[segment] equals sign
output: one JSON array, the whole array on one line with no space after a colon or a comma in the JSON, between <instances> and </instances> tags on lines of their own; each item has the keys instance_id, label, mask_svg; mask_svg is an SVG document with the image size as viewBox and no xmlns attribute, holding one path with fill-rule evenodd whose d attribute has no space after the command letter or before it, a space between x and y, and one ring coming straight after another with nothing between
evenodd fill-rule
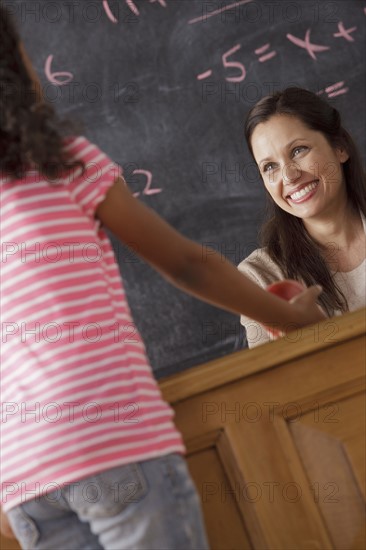
<instances>
[{"instance_id":1,"label":"equals sign","mask_svg":"<svg viewBox=\"0 0 366 550\"><path fill-rule=\"evenodd\" d=\"M259 60L261 63L267 61L277 55L277 51L272 51L268 53L264 53L270 48L270 44L268 43L257 49L256 48L255 53L256 55L260 55Z\"/></svg>"},{"instance_id":2,"label":"equals sign","mask_svg":"<svg viewBox=\"0 0 366 550\"><path fill-rule=\"evenodd\" d=\"M319 95L325 92L327 94L328 98L330 98L347 93L349 89L347 87L343 87L345 83L344 81L340 81L328 87L324 89L326 90L321 90L318 92L318 96Z\"/></svg>"}]
</instances>

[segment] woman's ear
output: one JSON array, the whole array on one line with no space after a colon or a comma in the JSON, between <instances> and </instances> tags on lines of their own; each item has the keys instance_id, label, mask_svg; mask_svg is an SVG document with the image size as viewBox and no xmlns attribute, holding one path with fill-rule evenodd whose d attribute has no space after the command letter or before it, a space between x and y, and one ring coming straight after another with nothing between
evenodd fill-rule
<instances>
[{"instance_id":1,"label":"woman's ear","mask_svg":"<svg viewBox=\"0 0 366 550\"><path fill-rule=\"evenodd\" d=\"M339 161L342 163L346 162L349 158L349 155L345 148L340 146L336 148L336 153Z\"/></svg>"}]
</instances>

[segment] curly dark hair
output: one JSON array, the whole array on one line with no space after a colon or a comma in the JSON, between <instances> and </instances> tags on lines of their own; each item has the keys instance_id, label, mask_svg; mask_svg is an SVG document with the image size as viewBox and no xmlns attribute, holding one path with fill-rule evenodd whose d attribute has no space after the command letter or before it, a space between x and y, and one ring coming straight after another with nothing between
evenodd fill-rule
<instances>
[{"instance_id":1,"label":"curly dark hair","mask_svg":"<svg viewBox=\"0 0 366 550\"><path fill-rule=\"evenodd\" d=\"M30 168L35 168L47 178L51 180L61 176L71 169L80 166L84 171L85 167L83 161L72 159L64 150L64 138L75 130L76 125L69 121L60 119L51 105L42 98L41 90L36 87L23 61L21 40L14 19L0 2L0 148L1 152L0 161L0 173L15 179L21 179Z\"/></svg>"}]
</instances>

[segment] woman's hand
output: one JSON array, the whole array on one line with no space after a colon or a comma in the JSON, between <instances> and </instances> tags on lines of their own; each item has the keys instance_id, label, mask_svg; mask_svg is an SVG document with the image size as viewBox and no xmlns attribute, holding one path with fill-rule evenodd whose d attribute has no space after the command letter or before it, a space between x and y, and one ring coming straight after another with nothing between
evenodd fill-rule
<instances>
[{"instance_id":1,"label":"woman's hand","mask_svg":"<svg viewBox=\"0 0 366 550\"><path fill-rule=\"evenodd\" d=\"M0 528L1 532L5 537L14 539L16 538L13 532L6 514L4 513L2 509L1 508L0 524Z\"/></svg>"}]
</instances>

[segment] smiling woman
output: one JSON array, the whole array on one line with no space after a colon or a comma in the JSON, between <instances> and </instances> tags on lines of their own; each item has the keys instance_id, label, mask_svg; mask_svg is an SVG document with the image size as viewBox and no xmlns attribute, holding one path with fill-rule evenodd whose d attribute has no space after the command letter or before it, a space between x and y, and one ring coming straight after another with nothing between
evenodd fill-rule
<instances>
[{"instance_id":1,"label":"smiling woman","mask_svg":"<svg viewBox=\"0 0 366 550\"><path fill-rule=\"evenodd\" d=\"M261 230L261 247L239 264L239 270L264 287L280 279L294 279L306 285L321 284L324 290L318 301L330 316L357 309L365 306L366 238L366 191L365 176L359 154L351 137L342 126L338 111L314 94L304 89L290 88L262 99L249 113L246 123L246 137L249 148L259 168L267 192L268 202L267 218ZM269 341L269 335L257 324L242 315L241 320L246 329L248 344L252 347Z\"/></svg>"},{"instance_id":2,"label":"smiling woman","mask_svg":"<svg viewBox=\"0 0 366 550\"><path fill-rule=\"evenodd\" d=\"M333 209L338 205L342 210L347 201L347 194L341 165L348 160L349 156L344 147L331 145L322 133L310 129L300 120L290 115L275 115L269 120L259 124L254 130L251 138L253 154L259 166L267 190L278 206L287 212L303 219L305 226L309 227L310 221L314 216L319 215L323 218L328 215L332 216ZM265 159L259 160L263 154L267 155Z\"/></svg>"}]
</instances>

